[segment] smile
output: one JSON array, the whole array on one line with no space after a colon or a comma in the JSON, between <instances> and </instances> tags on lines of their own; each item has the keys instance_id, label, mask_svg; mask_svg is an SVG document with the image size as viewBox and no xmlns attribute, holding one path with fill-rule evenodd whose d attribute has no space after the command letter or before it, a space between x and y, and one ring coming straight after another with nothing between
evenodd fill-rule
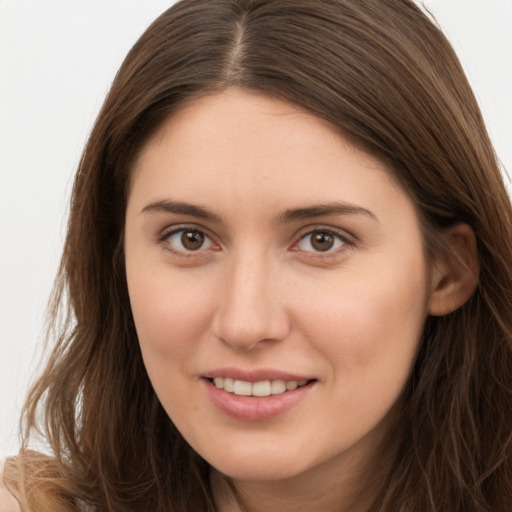
<instances>
[{"instance_id":1,"label":"smile","mask_svg":"<svg viewBox=\"0 0 512 512\"><path fill-rule=\"evenodd\" d=\"M251 382L229 378L216 377L211 380L217 389L222 389L229 393L241 396L265 397L273 395L278 395L304 386L310 381L306 380L267 380L256 382Z\"/></svg>"}]
</instances>

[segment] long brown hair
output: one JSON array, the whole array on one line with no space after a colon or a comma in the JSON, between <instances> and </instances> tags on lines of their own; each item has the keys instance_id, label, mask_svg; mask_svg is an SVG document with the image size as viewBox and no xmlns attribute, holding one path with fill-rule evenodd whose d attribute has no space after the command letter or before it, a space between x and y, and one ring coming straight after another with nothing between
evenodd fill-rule
<instances>
[{"instance_id":1,"label":"long brown hair","mask_svg":"<svg viewBox=\"0 0 512 512\"><path fill-rule=\"evenodd\" d=\"M67 321L58 327L57 341L44 372L31 391L24 412L26 441L38 428L54 454L47 458L24 448L8 470L26 511L69 511L91 506L98 511L216 511L208 481L208 465L188 446L161 407L151 387L141 357L129 304L123 260L123 221L131 167L142 147L174 110L193 97L234 86L287 100L332 123L355 143L383 159L414 200L422 222L427 251L431 256L441 250L442 230L460 221L470 225L477 237L481 276L476 292L464 306L446 317L428 318L418 358L403 396L399 448L386 482L372 507L372 511L509 512L512 506L512 230L510 202L477 103L452 48L433 21L410 0L182 0L154 21L129 53L117 75L87 143L74 183L67 237L53 303L54 319L69 305Z\"/></svg>"}]
</instances>

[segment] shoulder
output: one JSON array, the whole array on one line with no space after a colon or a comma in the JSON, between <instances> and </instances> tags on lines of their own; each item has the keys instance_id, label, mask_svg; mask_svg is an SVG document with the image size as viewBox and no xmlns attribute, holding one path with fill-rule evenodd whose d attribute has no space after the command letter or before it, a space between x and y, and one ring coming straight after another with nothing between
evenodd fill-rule
<instances>
[{"instance_id":1,"label":"shoulder","mask_svg":"<svg viewBox=\"0 0 512 512\"><path fill-rule=\"evenodd\" d=\"M0 512L21 512L17 501L7 488L4 483L3 468L0 467Z\"/></svg>"},{"instance_id":2,"label":"shoulder","mask_svg":"<svg viewBox=\"0 0 512 512\"><path fill-rule=\"evenodd\" d=\"M36 451L25 450L10 458L3 464L0 460L0 512L20 512L29 506L25 504L25 500L20 500L18 486L19 481L18 474L22 471L24 482L30 498L31 504L30 510L50 512L70 512L79 510L83 512L94 512L94 508L88 507L80 501L77 505L78 500L69 499L60 492L58 486L53 480L57 481L63 469L59 467L54 458Z\"/></svg>"}]
</instances>

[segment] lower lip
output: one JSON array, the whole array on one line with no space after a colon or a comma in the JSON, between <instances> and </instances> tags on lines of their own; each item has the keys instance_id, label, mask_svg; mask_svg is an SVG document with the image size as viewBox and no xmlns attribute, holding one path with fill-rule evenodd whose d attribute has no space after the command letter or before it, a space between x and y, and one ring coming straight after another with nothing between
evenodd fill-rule
<instances>
[{"instance_id":1,"label":"lower lip","mask_svg":"<svg viewBox=\"0 0 512 512\"><path fill-rule=\"evenodd\" d=\"M206 385L206 388L213 403L219 410L228 416L239 420L251 422L267 420L280 415L288 411L296 405L309 394L315 382L313 381L304 386L276 395L272 395L264 397L240 396L223 390L218 388L208 379L203 379Z\"/></svg>"}]
</instances>

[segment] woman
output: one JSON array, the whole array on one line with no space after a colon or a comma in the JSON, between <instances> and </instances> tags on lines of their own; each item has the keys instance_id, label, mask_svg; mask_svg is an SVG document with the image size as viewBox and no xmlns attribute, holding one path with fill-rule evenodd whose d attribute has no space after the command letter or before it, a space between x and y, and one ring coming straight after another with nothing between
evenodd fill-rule
<instances>
[{"instance_id":1,"label":"woman","mask_svg":"<svg viewBox=\"0 0 512 512\"><path fill-rule=\"evenodd\" d=\"M507 511L512 508L510 434L512 422L511 292L512 235L510 203L478 108L459 63L446 39L414 4L406 0L215 0L184 0L158 18L129 53L115 81L89 139L76 177L68 232L54 305L55 318L69 293L69 318L45 371L32 390L25 408L27 436L38 427L54 452L49 458L25 449L6 468L6 482L25 510L198 511L346 510L357 511Z\"/></svg>"}]
</instances>

